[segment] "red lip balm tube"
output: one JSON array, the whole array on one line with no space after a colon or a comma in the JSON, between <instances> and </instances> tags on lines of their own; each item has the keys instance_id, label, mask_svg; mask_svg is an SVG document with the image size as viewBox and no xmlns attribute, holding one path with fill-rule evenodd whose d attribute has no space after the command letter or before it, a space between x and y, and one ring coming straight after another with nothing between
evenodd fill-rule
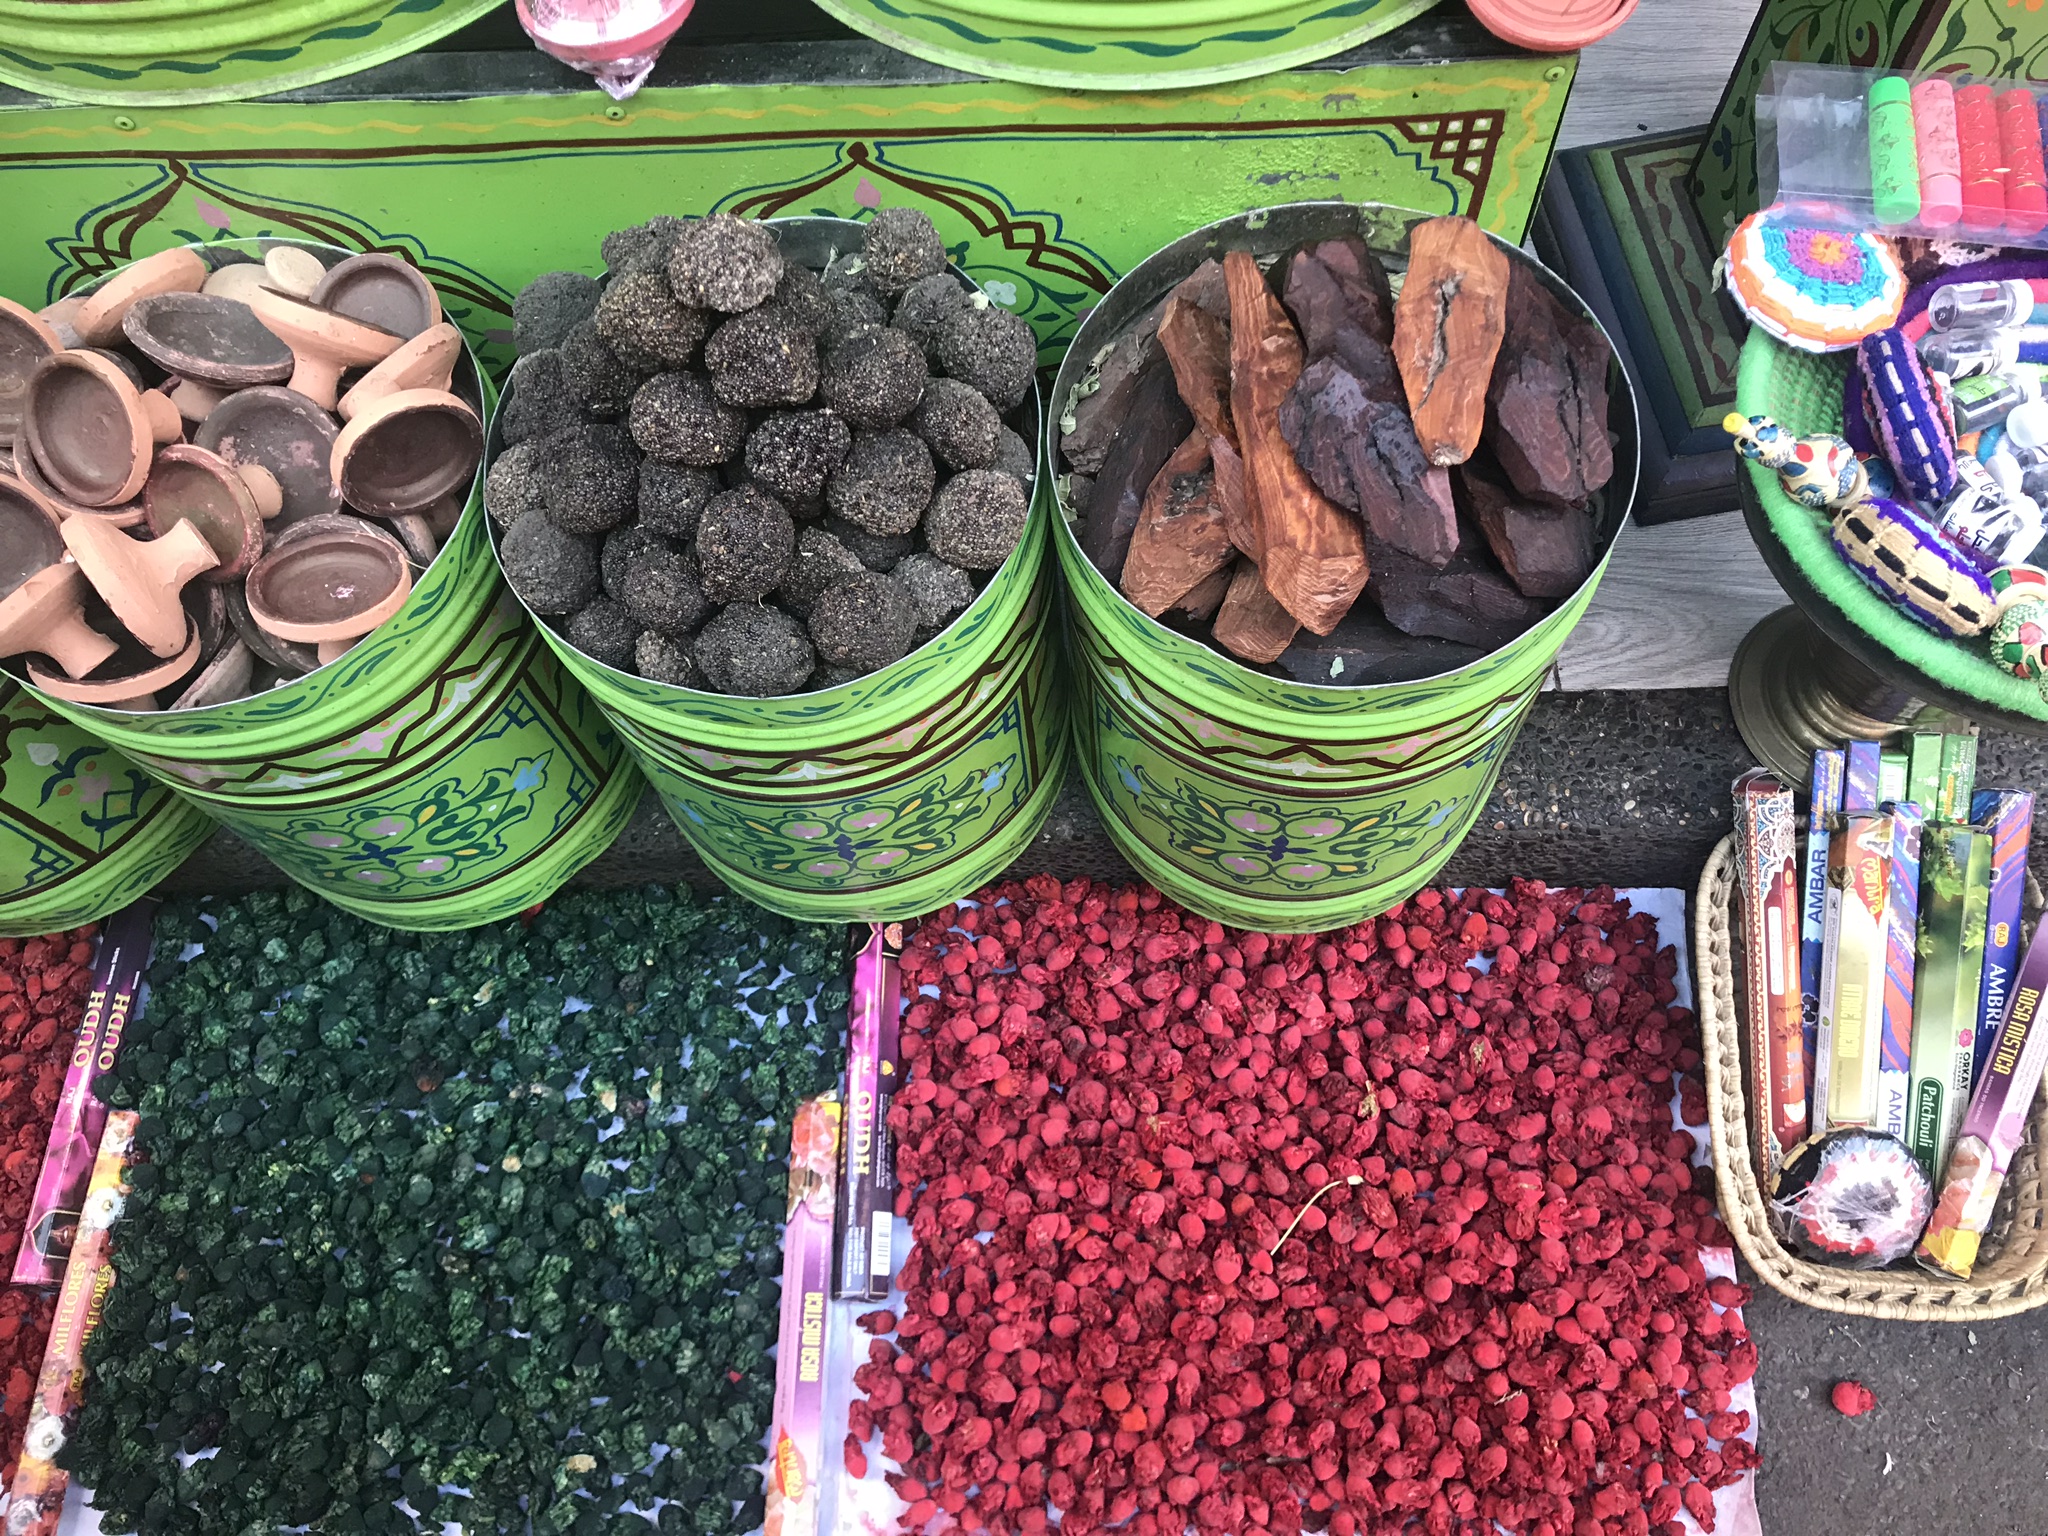
<instances>
[{"instance_id":1,"label":"red lip balm tube","mask_svg":"<svg viewBox=\"0 0 2048 1536\"><path fill-rule=\"evenodd\" d=\"M1997 105L2006 178L2006 229L2009 234L2022 237L2035 235L2048 226L2048 171L2044 171L2044 150L2033 93L2024 88L2013 88L1999 96Z\"/></svg>"},{"instance_id":2,"label":"red lip balm tube","mask_svg":"<svg viewBox=\"0 0 2048 1536\"><path fill-rule=\"evenodd\" d=\"M2005 223L2005 183L2003 153L1994 91L1989 85L1978 83L1958 89L1955 94L1962 183L1962 225L1969 229L1998 230Z\"/></svg>"}]
</instances>

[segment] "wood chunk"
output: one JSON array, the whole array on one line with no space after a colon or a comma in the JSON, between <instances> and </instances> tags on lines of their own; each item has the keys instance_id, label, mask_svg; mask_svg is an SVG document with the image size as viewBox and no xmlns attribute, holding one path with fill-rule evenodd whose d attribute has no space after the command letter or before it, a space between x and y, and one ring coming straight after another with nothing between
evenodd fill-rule
<instances>
[{"instance_id":1,"label":"wood chunk","mask_svg":"<svg viewBox=\"0 0 2048 1536\"><path fill-rule=\"evenodd\" d=\"M1308 363L1335 357L1362 382L1368 395L1376 399L1405 404L1405 391L1388 342L1391 336L1391 299L1383 309L1377 296L1361 281L1344 279L1306 250L1295 255L1286 272L1285 304L1299 328Z\"/></svg>"},{"instance_id":2,"label":"wood chunk","mask_svg":"<svg viewBox=\"0 0 2048 1536\"><path fill-rule=\"evenodd\" d=\"M1171 292L1170 298L1177 297L1193 303L1226 325L1231 321L1231 310L1223 264L1214 258L1207 258Z\"/></svg>"},{"instance_id":3,"label":"wood chunk","mask_svg":"<svg viewBox=\"0 0 2048 1536\"><path fill-rule=\"evenodd\" d=\"M1235 444L1236 436L1230 413L1231 364L1230 339L1227 325L1192 300L1177 294L1170 298L1159 327L1158 340L1172 367L1180 396L1204 436L1225 437Z\"/></svg>"},{"instance_id":4,"label":"wood chunk","mask_svg":"<svg viewBox=\"0 0 2048 1536\"><path fill-rule=\"evenodd\" d=\"M1211 574L1188 593L1176 604L1172 612L1197 621L1210 619L1218 612L1233 578L1233 567L1227 566Z\"/></svg>"},{"instance_id":5,"label":"wood chunk","mask_svg":"<svg viewBox=\"0 0 2048 1536\"><path fill-rule=\"evenodd\" d=\"M1232 410L1245 463L1247 495L1262 576L1270 595L1306 627L1323 634L1335 626L1363 589L1369 573L1362 527L1318 491L1280 432L1279 407L1303 370L1300 339L1248 251L1228 252L1224 265L1231 300Z\"/></svg>"},{"instance_id":6,"label":"wood chunk","mask_svg":"<svg viewBox=\"0 0 2048 1536\"><path fill-rule=\"evenodd\" d=\"M1215 478L1214 493L1224 513L1226 526L1232 542L1240 552L1256 560L1258 556L1256 533L1250 512L1243 459L1229 438L1212 437L1209 444Z\"/></svg>"},{"instance_id":7,"label":"wood chunk","mask_svg":"<svg viewBox=\"0 0 2048 1536\"><path fill-rule=\"evenodd\" d=\"M1303 250L1322 264L1351 294L1351 302L1359 307L1370 334L1383 345L1391 346L1394 332L1394 297L1384 265L1363 239L1353 234L1306 245Z\"/></svg>"},{"instance_id":8,"label":"wood chunk","mask_svg":"<svg viewBox=\"0 0 2048 1536\"><path fill-rule=\"evenodd\" d=\"M1091 492L1082 530L1082 547L1099 571L1113 582L1120 576L1135 527L1154 477L1192 428L1192 418L1179 397L1171 367L1162 351L1156 352L1144 367L1126 413Z\"/></svg>"},{"instance_id":9,"label":"wood chunk","mask_svg":"<svg viewBox=\"0 0 2048 1536\"><path fill-rule=\"evenodd\" d=\"M1370 546L1373 572L1368 590L1389 622L1411 636L1433 636L1491 652L1521 634L1543 615L1549 605L1526 598L1487 560L1462 550L1442 571L1393 548L1375 542Z\"/></svg>"},{"instance_id":10,"label":"wood chunk","mask_svg":"<svg viewBox=\"0 0 2048 1536\"><path fill-rule=\"evenodd\" d=\"M1372 536L1438 567L1450 560L1459 539L1446 471L1431 469L1418 444L1404 403L1375 397L1337 357L1326 357L1307 366L1281 406L1277 423L1301 467L1329 500L1362 516Z\"/></svg>"},{"instance_id":11,"label":"wood chunk","mask_svg":"<svg viewBox=\"0 0 2048 1536\"><path fill-rule=\"evenodd\" d=\"M1128 414L1144 366L1159 356L1157 333L1165 307L1164 300L1142 316L1134 326L1110 346L1098 370L1098 388L1075 403L1072 412L1073 428L1062 433L1061 448L1069 468L1090 475L1099 473Z\"/></svg>"},{"instance_id":12,"label":"wood chunk","mask_svg":"<svg viewBox=\"0 0 2048 1536\"><path fill-rule=\"evenodd\" d=\"M1259 566L1248 559L1239 558L1214 623L1213 636L1217 644L1238 657L1261 663L1270 663L1283 654L1301 629L1295 618L1270 594L1262 579Z\"/></svg>"},{"instance_id":13,"label":"wood chunk","mask_svg":"<svg viewBox=\"0 0 2048 1536\"><path fill-rule=\"evenodd\" d=\"M1527 597L1558 598L1569 596L1589 575L1595 562L1591 514L1585 506L1550 507L1518 493L1484 453L1457 469L1459 498L1511 580Z\"/></svg>"},{"instance_id":14,"label":"wood chunk","mask_svg":"<svg viewBox=\"0 0 2048 1536\"><path fill-rule=\"evenodd\" d=\"M1431 464L1448 465L1464 462L1477 446L1484 423L1487 388L1503 335L1510 260L1470 218L1448 216L1426 220L1411 231L1408 271L1395 310L1394 354L1403 380L1418 441Z\"/></svg>"},{"instance_id":15,"label":"wood chunk","mask_svg":"<svg viewBox=\"0 0 2048 1536\"><path fill-rule=\"evenodd\" d=\"M1582 505L1590 494L1606 484L1613 472L1612 448L1607 433L1610 347L1595 323L1571 311L1543 285L1530 268L1515 263L1507 292L1505 334L1489 385L1484 436L1514 487L1525 496L1559 506Z\"/></svg>"},{"instance_id":16,"label":"wood chunk","mask_svg":"<svg viewBox=\"0 0 2048 1536\"><path fill-rule=\"evenodd\" d=\"M1328 637L1300 636L1277 661L1278 670L1300 682L1330 686L1364 686L1433 677L1481 659L1486 653L1478 647L1436 638L1406 635L1392 625L1368 603L1359 603Z\"/></svg>"},{"instance_id":17,"label":"wood chunk","mask_svg":"<svg viewBox=\"0 0 2048 1536\"><path fill-rule=\"evenodd\" d=\"M1125 596L1146 615L1157 618L1207 577L1228 566L1237 555L1229 536L1224 511L1214 498L1214 475L1205 471L1209 464L1208 438L1197 428L1162 467L1149 489L1122 572L1121 585Z\"/></svg>"}]
</instances>

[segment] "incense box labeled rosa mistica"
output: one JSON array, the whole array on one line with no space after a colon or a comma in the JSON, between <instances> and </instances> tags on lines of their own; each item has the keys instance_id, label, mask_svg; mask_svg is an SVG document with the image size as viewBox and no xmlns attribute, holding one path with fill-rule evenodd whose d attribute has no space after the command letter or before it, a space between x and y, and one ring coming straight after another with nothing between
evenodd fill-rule
<instances>
[{"instance_id":1,"label":"incense box labeled rosa mistica","mask_svg":"<svg viewBox=\"0 0 2048 1536\"><path fill-rule=\"evenodd\" d=\"M829 1094L805 1101L797 1110L792 1129L771 1451L766 1493L766 1528L783 1536L816 1536L819 1524L825 1407L824 1361L833 1280L834 1226L842 1115L839 1098Z\"/></svg>"}]
</instances>

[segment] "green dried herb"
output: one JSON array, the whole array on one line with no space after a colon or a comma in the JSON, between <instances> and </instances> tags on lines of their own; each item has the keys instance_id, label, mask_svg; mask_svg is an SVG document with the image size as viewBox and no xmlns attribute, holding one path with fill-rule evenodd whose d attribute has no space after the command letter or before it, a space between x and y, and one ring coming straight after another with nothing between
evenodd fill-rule
<instances>
[{"instance_id":1,"label":"green dried herb","mask_svg":"<svg viewBox=\"0 0 2048 1536\"><path fill-rule=\"evenodd\" d=\"M118 1280L86 1356L92 1380L64 1461L93 1491L107 1529L228 1535L307 1525L352 1536L415 1531L416 1521L458 1520L471 1532L594 1533L622 1509L659 1510L662 1531L744 1531L761 1522L760 1443L769 1421L780 1265L778 1227L793 1106L833 1080L847 1001L840 929L796 925L739 902L657 890L562 896L531 921L453 934L400 935L345 916L296 891L161 912L149 1003L102 1094L140 1112L143 1155L115 1251ZM218 1451L181 1469L178 1452Z\"/></svg>"}]
</instances>

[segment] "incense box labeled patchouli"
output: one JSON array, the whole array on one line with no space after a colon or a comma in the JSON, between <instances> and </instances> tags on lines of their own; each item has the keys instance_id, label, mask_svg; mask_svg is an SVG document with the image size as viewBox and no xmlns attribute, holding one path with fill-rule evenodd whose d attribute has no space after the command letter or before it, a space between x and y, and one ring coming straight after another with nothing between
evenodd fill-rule
<instances>
[{"instance_id":1,"label":"incense box labeled patchouli","mask_svg":"<svg viewBox=\"0 0 2048 1536\"><path fill-rule=\"evenodd\" d=\"M1931 1179L1939 1177L1969 1096L1977 1009L1980 996L1989 890L1991 842L1989 835L1965 825L1932 827L1922 844L1922 920L1919 947L1920 972L1915 1009L1908 1143Z\"/></svg>"}]
</instances>

